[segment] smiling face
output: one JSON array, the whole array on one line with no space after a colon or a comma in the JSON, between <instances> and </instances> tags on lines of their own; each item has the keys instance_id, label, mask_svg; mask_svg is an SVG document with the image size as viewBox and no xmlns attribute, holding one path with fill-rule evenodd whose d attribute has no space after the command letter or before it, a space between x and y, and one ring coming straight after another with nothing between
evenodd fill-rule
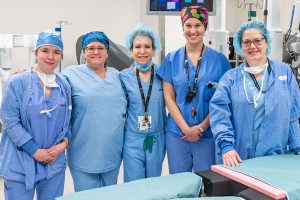
<instances>
[{"instance_id":1,"label":"smiling face","mask_svg":"<svg viewBox=\"0 0 300 200\"><path fill-rule=\"evenodd\" d=\"M145 36L137 36L134 41L133 44L131 51L133 58L136 62L143 66L150 62L155 51L155 50L153 47L151 39Z\"/></svg>"},{"instance_id":2,"label":"smiling face","mask_svg":"<svg viewBox=\"0 0 300 200\"><path fill-rule=\"evenodd\" d=\"M90 42L85 48L84 53L84 57L86 60L87 66L91 67L92 68L99 68L104 67L106 61L108 57L108 51L105 47L105 45L100 42Z\"/></svg>"},{"instance_id":3,"label":"smiling face","mask_svg":"<svg viewBox=\"0 0 300 200\"><path fill-rule=\"evenodd\" d=\"M198 44L203 42L203 38L205 31L205 27L203 23L198 19L194 18L190 18L186 20L183 27L184 35L186 39L186 42L192 45L194 44Z\"/></svg>"},{"instance_id":4,"label":"smiling face","mask_svg":"<svg viewBox=\"0 0 300 200\"><path fill-rule=\"evenodd\" d=\"M267 42L263 35L259 30L255 29L249 29L244 32L241 43L242 48L244 57L250 66L257 66L265 64L267 59L266 53L267 47ZM249 45L250 42L250 47Z\"/></svg>"},{"instance_id":5,"label":"smiling face","mask_svg":"<svg viewBox=\"0 0 300 200\"><path fill-rule=\"evenodd\" d=\"M42 72L46 74L52 74L61 61L62 57L62 52L59 48L49 45L39 47L35 52L35 55L37 64L37 68Z\"/></svg>"}]
</instances>

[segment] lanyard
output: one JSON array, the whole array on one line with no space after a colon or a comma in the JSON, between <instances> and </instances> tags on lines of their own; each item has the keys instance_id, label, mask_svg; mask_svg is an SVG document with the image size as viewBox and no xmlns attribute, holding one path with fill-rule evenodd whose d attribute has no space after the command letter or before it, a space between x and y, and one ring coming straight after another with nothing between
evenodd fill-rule
<instances>
[{"instance_id":1,"label":"lanyard","mask_svg":"<svg viewBox=\"0 0 300 200\"><path fill-rule=\"evenodd\" d=\"M204 49L205 45L203 44L202 48L201 53L198 60L196 72L194 78L194 86L192 92L194 96L196 96L197 88L198 75L200 70L201 62ZM185 66L185 70L187 75L188 83L188 89L189 93L191 92L191 88L189 87L191 87L188 67L187 55L186 50L186 46L185 49L185 53L184 58Z\"/></svg>"},{"instance_id":2,"label":"lanyard","mask_svg":"<svg viewBox=\"0 0 300 200\"><path fill-rule=\"evenodd\" d=\"M258 82L253 74L250 74L251 78L255 85L259 92L261 90L260 86ZM270 68L269 63L267 69L268 67L268 74L270 74L271 70L271 66Z\"/></svg>"},{"instance_id":3,"label":"lanyard","mask_svg":"<svg viewBox=\"0 0 300 200\"><path fill-rule=\"evenodd\" d=\"M151 72L150 83L147 96L147 97L146 101L145 98L141 82L139 72L139 70L140 69L136 68L136 75L138 83L139 89L144 106L144 112L145 120L148 120L148 116L147 111L148 106L151 94L153 82L154 76L154 68L153 63L151 67Z\"/></svg>"},{"instance_id":4,"label":"lanyard","mask_svg":"<svg viewBox=\"0 0 300 200\"><path fill-rule=\"evenodd\" d=\"M259 91L261 90L260 85L259 85L257 80L252 73L251 75L250 73L251 78L254 83L256 87Z\"/></svg>"},{"instance_id":5,"label":"lanyard","mask_svg":"<svg viewBox=\"0 0 300 200\"><path fill-rule=\"evenodd\" d=\"M257 107L257 102L258 100L261 96L262 92L262 88L258 87L260 88L259 91L258 95L253 97L253 102L250 101L246 90L246 80L244 72L242 71L244 77L243 78L243 82L244 90L246 97L246 98L249 103L253 103L254 105L255 110ZM264 77L265 77L263 74L262 81L262 86L264 82Z\"/></svg>"}]
</instances>

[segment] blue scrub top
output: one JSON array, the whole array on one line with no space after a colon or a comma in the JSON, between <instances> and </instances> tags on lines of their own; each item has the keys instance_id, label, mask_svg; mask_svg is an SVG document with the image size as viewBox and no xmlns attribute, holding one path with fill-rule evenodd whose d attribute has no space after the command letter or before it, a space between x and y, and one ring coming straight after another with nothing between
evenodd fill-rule
<instances>
[{"instance_id":1,"label":"blue scrub top","mask_svg":"<svg viewBox=\"0 0 300 200\"><path fill-rule=\"evenodd\" d=\"M123 141L127 102L126 97L121 84L118 70L107 66L105 79L103 80L93 71L84 64L83 65L71 66L62 71L62 75L67 79L71 86L72 94L72 102L73 106L71 124L72 122L72 136L68 150L68 156L69 166L74 169L90 173L100 173L112 170L119 166L121 162L122 156Z\"/></svg>"},{"instance_id":2,"label":"blue scrub top","mask_svg":"<svg viewBox=\"0 0 300 200\"><path fill-rule=\"evenodd\" d=\"M61 105L60 108L66 108L61 111L52 111L53 121L46 121L56 126L57 130L50 129L45 131L45 129L50 126L44 124L46 118L42 115L39 114L39 109L34 111L28 108L29 104L35 103L39 104L38 100L40 96L37 88L37 79L32 77L33 73L30 69L29 71L11 76L7 83L1 107L1 112L3 123L3 129L0 147L0 157L2 158L0 164L0 175L5 179L25 183L27 189L33 188L36 182L36 162L32 156L24 150L23 152L20 148L31 140L35 141L39 144L48 146L54 138L52 145L59 143L65 136L71 137L68 132L71 112L71 90L70 86L65 80L58 76L56 78L64 98L62 98L62 104L64 103L64 99L66 99L66 105ZM61 153L53 163L47 165L46 169L47 175L47 180L58 174L64 172L66 165L65 153ZM50 98L56 98L56 91L54 90L53 97L50 93ZM51 137L42 138L46 132ZM64 116L65 117L61 120L60 116ZM64 124L60 127L61 122ZM38 131L43 131L42 133Z\"/></svg>"},{"instance_id":3,"label":"blue scrub top","mask_svg":"<svg viewBox=\"0 0 300 200\"><path fill-rule=\"evenodd\" d=\"M132 67L125 69L120 73L120 77L128 98L128 106L127 115L126 130L137 133L140 132L138 126L138 116L144 116L144 106L139 90L136 74ZM148 114L152 119L151 127L148 131L148 133L154 133L164 131L164 129L166 118L166 113L164 100L163 95L162 81L156 73L159 67L155 66L153 83L151 95L148 106ZM146 83L142 78L141 81L145 98L147 98L147 94L149 89L150 81L150 76Z\"/></svg>"},{"instance_id":4,"label":"blue scrub top","mask_svg":"<svg viewBox=\"0 0 300 200\"><path fill-rule=\"evenodd\" d=\"M243 80L242 65L227 72L221 79L218 87L210 103L210 122L218 149L219 160L222 154L221 149L222 143L226 142L231 144L238 153L242 159L246 159L261 156L280 154L286 153L287 149L294 150L300 147L300 133L299 129L300 105L300 93L294 76L291 69L287 64L273 60L269 60L271 71L268 80L264 98L265 99L264 106L264 118L259 129L259 134L253 138L256 115L256 111L253 104L248 102L245 95Z\"/></svg>"},{"instance_id":5,"label":"blue scrub top","mask_svg":"<svg viewBox=\"0 0 300 200\"><path fill-rule=\"evenodd\" d=\"M260 97L258 98L256 102L257 106L255 109L255 120L253 130L253 142L255 146L257 145L259 138L260 128L265 116L265 93L267 89L267 85L269 76L269 72L268 68L263 71L263 74L257 82L258 83L262 90ZM253 107L254 105L254 96L256 99L259 94L259 91L251 77L251 75L247 72L243 71L243 73L245 77L245 89L250 102L253 102ZM255 151L255 149L252 150Z\"/></svg>"},{"instance_id":6,"label":"blue scrub top","mask_svg":"<svg viewBox=\"0 0 300 200\"><path fill-rule=\"evenodd\" d=\"M230 64L226 57L221 53L208 47L207 46L203 55L199 73L197 86L198 86L197 96L190 102L186 102L186 96L188 93L188 81L184 64L184 60L185 48L183 47L168 54L165 58L157 74L164 80L171 84L174 88L176 96L176 103L180 110L187 124L191 126L202 123L209 111L209 103L215 91L215 88L209 88L207 85L208 82L218 82L222 75L231 68ZM166 129L169 132L180 137L184 135L169 113ZM193 66L189 59L188 63L190 80L191 86L191 91L194 84L194 78L197 66ZM207 138L212 137L211 129L207 129L204 133L203 137ZM194 105L196 109L197 115L193 118L191 114L192 108Z\"/></svg>"},{"instance_id":7,"label":"blue scrub top","mask_svg":"<svg viewBox=\"0 0 300 200\"><path fill-rule=\"evenodd\" d=\"M31 126L31 132L34 142L41 148L50 148L55 142L62 131L64 123L66 106L67 106L65 97L62 93L62 90L59 88L52 88L51 92L49 97L44 97L44 91L43 87L40 82L36 73L32 73L32 83L33 92L30 99L28 103L27 110L28 119ZM36 161L36 176L35 180L38 181L43 179L47 177L46 166L48 166L44 164ZM56 109L50 112L51 116L50 118L45 114L47 113L41 114L40 111L46 109L44 108L50 109L54 108L58 104L59 104ZM60 87L64 87L63 86L59 79L56 76L56 82Z\"/></svg>"}]
</instances>

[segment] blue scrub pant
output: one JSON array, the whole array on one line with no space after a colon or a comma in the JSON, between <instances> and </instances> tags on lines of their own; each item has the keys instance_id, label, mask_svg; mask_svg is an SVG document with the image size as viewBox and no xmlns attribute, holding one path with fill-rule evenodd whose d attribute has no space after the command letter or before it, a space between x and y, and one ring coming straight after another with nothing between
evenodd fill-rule
<instances>
[{"instance_id":1,"label":"blue scrub pant","mask_svg":"<svg viewBox=\"0 0 300 200\"><path fill-rule=\"evenodd\" d=\"M14 181L8 180L4 180L4 187L5 199L8 200L33 200L35 191L37 196L37 200L53 200L57 197L62 196L64 188L65 172L58 174L53 177L49 179L43 179L37 182L36 183L32 189L26 189L25 183L21 182Z\"/></svg>"},{"instance_id":2,"label":"blue scrub pant","mask_svg":"<svg viewBox=\"0 0 300 200\"><path fill-rule=\"evenodd\" d=\"M146 136L146 134L133 132L129 131L125 131L125 138L123 152L124 177L124 182L127 182L135 180L144 178L160 176L161 175L162 165L165 155L166 148L165 145L165 132L163 131L155 134L156 138L153 144L152 151L150 154L149 150L144 151L143 147L143 143Z\"/></svg>"},{"instance_id":3,"label":"blue scrub pant","mask_svg":"<svg viewBox=\"0 0 300 200\"><path fill-rule=\"evenodd\" d=\"M205 171L210 169L211 165L215 164L215 144L213 138L203 138L196 142L190 142L183 140L179 137L167 131L166 138L166 143L168 159L169 171L170 174L185 172L192 172L192 171L196 172Z\"/></svg>"},{"instance_id":4,"label":"blue scrub pant","mask_svg":"<svg viewBox=\"0 0 300 200\"><path fill-rule=\"evenodd\" d=\"M75 192L97 188L99 188L107 186L116 184L119 172L120 165L118 167L112 170L106 172L100 173L90 173L70 168L70 171L73 179L74 187Z\"/></svg>"}]
</instances>

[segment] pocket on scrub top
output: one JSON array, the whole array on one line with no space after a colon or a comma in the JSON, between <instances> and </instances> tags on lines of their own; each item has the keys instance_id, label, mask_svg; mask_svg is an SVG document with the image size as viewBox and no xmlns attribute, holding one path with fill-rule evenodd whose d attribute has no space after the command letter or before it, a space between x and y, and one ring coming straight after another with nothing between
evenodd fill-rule
<instances>
[{"instance_id":1,"label":"pocket on scrub top","mask_svg":"<svg viewBox=\"0 0 300 200\"><path fill-rule=\"evenodd\" d=\"M204 101L208 101L208 103L211 99L216 89L217 88L211 87L209 87L207 83L201 82L202 86L201 84L201 87L204 87L203 96Z\"/></svg>"},{"instance_id":2,"label":"pocket on scrub top","mask_svg":"<svg viewBox=\"0 0 300 200\"><path fill-rule=\"evenodd\" d=\"M173 81L174 87L173 85L174 89L174 90L176 94L176 99L177 103L181 103L185 102L186 96L188 93L188 85L186 81L182 80L178 80L174 79Z\"/></svg>"},{"instance_id":3,"label":"pocket on scrub top","mask_svg":"<svg viewBox=\"0 0 300 200\"><path fill-rule=\"evenodd\" d=\"M163 96L163 90L162 88L158 88L154 89L153 87L152 91L153 89L151 96L150 101L160 102L164 97Z\"/></svg>"},{"instance_id":4,"label":"pocket on scrub top","mask_svg":"<svg viewBox=\"0 0 300 200\"><path fill-rule=\"evenodd\" d=\"M283 90L287 90L288 89L288 85L287 80L281 80L279 81L280 87L280 89Z\"/></svg>"},{"instance_id":5,"label":"pocket on scrub top","mask_svg":"<svg viewBox=\"0 0 300 200\"><path fill-rule=\"evenodd\" d=\"M52 173L58 173L65 169L66 165L66 157L63 151L57 158L54 162L49 164L49 168L50 166L51 168Z\"/></svg>"},{"instance_id":6,"label":"pocket on scrub top","mask_svg":"<svg viewBox=\"0 0 300 200\"><path fill-rule=\"evenodd\" d=\"M67 101L65 97L64 97L60 99L59 105L62 106L66 106L67 105Z\"/></svg>"}]
</instances>

